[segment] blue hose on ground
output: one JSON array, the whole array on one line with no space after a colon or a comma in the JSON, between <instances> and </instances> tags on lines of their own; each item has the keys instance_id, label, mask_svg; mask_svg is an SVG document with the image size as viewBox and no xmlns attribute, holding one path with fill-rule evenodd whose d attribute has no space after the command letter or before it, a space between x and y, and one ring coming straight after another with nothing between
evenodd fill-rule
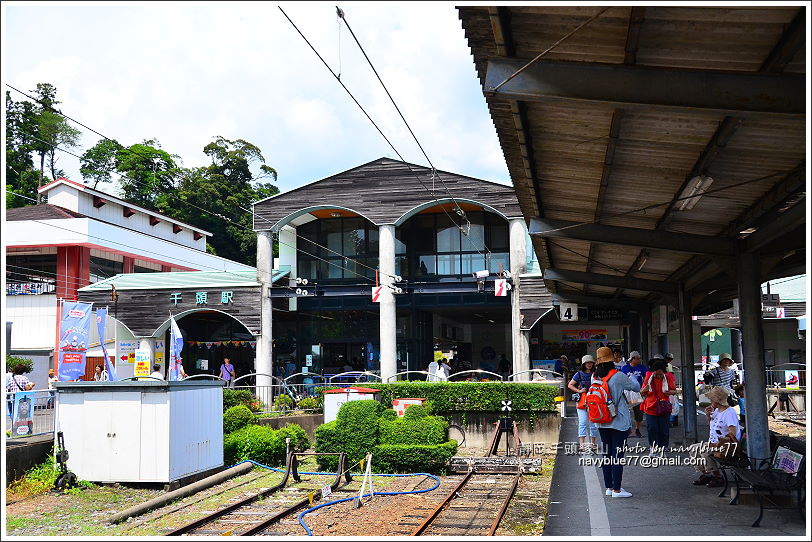
<instances>
[{"instance_id":1,"label":"blue hose on ground","mask_svg":"<svg viewBox=\"0 0 812 542\"><path fill-rule=\"evenodd\" d=\"M437 477L427 473L411 473L407 474L372 474L372 476L387 477L399 477L422 476L427 476L435 480L435 485L430 488L418 490L395 492L378 492L373 495L398 495L424 493L435 489L440 486L441 481ZM308 536L313 536L313 532L306 524L303 519L304 516L320 508L369 496L374 494L370 493L360 496L355 496L336 500L320 504L304 511L298 515L298 520L300 524L305 530Z\"/></svg>"},{"instance_id":2,"label":"blue hose on ground","mask_svg":"<svg viewBox=\"0 0 812 542\"><path fill-rule=\"evenodd\" d=\"M372 476L383 477L400 477L427 476L435 480L435 486L426 489L398 492L379 492L373 494L375 495L398 495L423 493L432 491L438 487L441 483L440 479L433 475L426 473L409 473L405 474L372 474ZM305 530L308 536L313 536L312 530L304 523L303 517L308 514L323 507L353 500L359 499L358 495L317 505L300 513L297 518L300 524ZM230 468L247 462L266 469L277 472L284 472L284 470L267 466L252 460L243 460L231 466ZM336 472L302 472L299 474L314 475L326 475L335 476ZM370 493L361 496L361 498L373 495Z\"/></svg>"}]
</instances>

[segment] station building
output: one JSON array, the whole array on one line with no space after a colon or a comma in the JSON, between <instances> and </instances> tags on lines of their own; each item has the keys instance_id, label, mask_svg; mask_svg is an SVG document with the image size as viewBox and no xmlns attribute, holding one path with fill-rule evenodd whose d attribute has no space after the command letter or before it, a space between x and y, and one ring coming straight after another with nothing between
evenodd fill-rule
<instances>
[{"instance_id":1,"label":"station building","mask_svg":"<svg viewBox=\"0 0 812 542\"><path fill-rule=\"evenodd\" d=\"M46 203L7 210L4 225L6 272L5 318L7 329L11 329L10 352L34 359L35 369L31 378L39 386L47 381L47 369L51 367L56 333L58 299L77 300L80 289L119 275L137 277L176 275L191 271L248 272L254 280L254 268L206 252L206 241L212 233L62 177L37 189ZM106 294L94 306L110 306L110 316L128 308L124 302L111 299L109 285ZM119 330L112 330L110 338L117 334L131 344L138 341L125 325ZM149 341L151 348L163 353L163 342ZM96 347L90 349L90 355L100 354L96 337ZM114 353L117 345L110 344L107 349Z\"/></svg>"}]
</instances>

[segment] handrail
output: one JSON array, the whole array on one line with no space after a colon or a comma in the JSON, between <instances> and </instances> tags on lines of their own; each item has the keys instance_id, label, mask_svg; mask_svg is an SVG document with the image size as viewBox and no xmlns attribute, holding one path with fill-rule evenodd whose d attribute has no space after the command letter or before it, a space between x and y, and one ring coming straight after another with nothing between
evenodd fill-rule
<instances>
[{"instance_id":1,"label":"handrail","mask_svg":"<svg viewBox=\"0 0 812 542\"><path fill-rule=\"evenodd\" d=\"M234 379L232 385L236 385L238 381L253 376L260 376L269 377L273 380L277 381L281 384L284 380L276 376L266 373L248 373L250 374L243 375L239 377Z\"/></svg>"},{"instance_id":2,"label":"handrail","mask_svg":"<svg viewBox=\"0 0 812 542\"><path fill-rule=\"evenodd\" d=\"M335 378L347 376L353 376L357 377L364 376L372 376L379 379L379 381L382 381L382 377L379 375L372 372L366 371L349 371L340 373L333 375L327 379L331 384Z\"/></svg>"},{"instance_id":3,"label":"handrail","mask_svg":"<svg viewBox=\"0 0 812 542\"><path fill-rule=\"evenodd\" d=\"M456 377L459 375L469 373L485 374L489 374L497 377L499 381L504 381L502 375L493 372L480 369L473 370L469 370L461 371L454 373L449 376L449 381L452 377Z\"/></svg>"},{"instance_id":4,"label":"handrail","mask_svg":"<svg viewBox=\"0 0 812 542\"><path fill-rule=\"evenodd\" d=\"M204 379L208 378L209 379L220 380L226 382L226 380L220 377L215 375L203 374L188 376L181 380L200 379ZM144 378L142 377L129 377L132 378Z\"/></svg>"},{"instance_id":5,"label":"handrail","mask_svg":"<svg viewBox=\"0 0 812 542\"><path fill-rule=\"evenodd\" d=\"M391 380L399 375L403 375L412 373L417 374L421 374L426 375L428 376L433 374L426 371L402 371L404 372L399 372L392 375L387 378L387 383L391 381Z\"/></svg>"},{"instance_id":6,"label":"handrail","mask_svg":"<svg viewBox=\"0 0 812 542\"><path fill-rule=\"evenodd\" d=\"M529 373L549 373L556 376L553 378L559 378L563 380L565 378L563 374L551 370L545 369L532 369L528 370L522 371L510 374L507 378L508 380L515 381L514 376Z\"/></svg>"}]
</instances>

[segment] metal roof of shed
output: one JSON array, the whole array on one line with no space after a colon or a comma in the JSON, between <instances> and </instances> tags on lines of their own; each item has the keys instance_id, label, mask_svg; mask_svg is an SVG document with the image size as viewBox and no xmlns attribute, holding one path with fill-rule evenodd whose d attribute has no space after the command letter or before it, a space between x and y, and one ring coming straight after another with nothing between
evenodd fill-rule
<instances>
[{"instance_id":1,"label":"metal roof of shed","mask_svg":"<svg viewBox=\"0 0 812 542\"><path fill-rule=\"evenodd\" d=\"M672 297L680 280L694 293L699 312L714 312L735 296L735 255L738 250L759 251L764 280L805 273L806 109L804 88L806 69L806 7L773 5L744 7L624 6L611 7L509 82L494 90L506 77L598 13L604 6L461 6L458 11L523 214L543 236L533 236L533 244L545 273L545 284L554 294L588 302L657 303ZM713 183L692 209L679 210L678 199L697 175L711 176ZM702 84L682 86L681 78ZM577 223L600 224L591 229Z\"/></svg>"}]
</instances>

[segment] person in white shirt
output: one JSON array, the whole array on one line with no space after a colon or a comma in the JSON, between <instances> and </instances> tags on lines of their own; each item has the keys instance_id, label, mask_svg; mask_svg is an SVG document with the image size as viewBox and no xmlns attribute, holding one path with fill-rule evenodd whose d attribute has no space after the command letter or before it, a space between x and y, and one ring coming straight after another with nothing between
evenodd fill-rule
<instances>
[{"instance_id":1,"label":"person in white shirt","mask_svg":"<svg viewBox=\"0 0 812 542\"><path fill-rule=\"evenodd\" d=\"M450 374L451 369L449 364L447 358L443 358L440 363L438 368L437 375L441 381L448 381Z\"/></svg>"},{"instance_id":2,"label":"person in white shirt","mask_svg":"<svg viewBox=\"0 0 812 542\"><path fill-rule=\"evenodd\" d=\"M151 377L160 379L164 379L164 376L161 370L161 368L160 364L154 364L153 367L153 371L150 375Z\"/></svg>"},{"instance_id":3,"label":"person in white shirt","mask_svg":"<svg viewBox=\"0 0 812 542\"><path fill-rule=\"evenodd\" d=\"M736 412L733 408L729 407L727 402L728 394L724 387L713 387L706 395L711 402L710 406L705 409L706 416L710 426L708 442L703 442L692 445L689 449L693 458L701 459L695 463L695 469L701 473L700 477L692 483L696 485L705 485L709 487L720 487L724 485L719 468L719 463L714 454L724 450L724 446L740 446L741 430Z\"/></svg>"}]
</instances>

